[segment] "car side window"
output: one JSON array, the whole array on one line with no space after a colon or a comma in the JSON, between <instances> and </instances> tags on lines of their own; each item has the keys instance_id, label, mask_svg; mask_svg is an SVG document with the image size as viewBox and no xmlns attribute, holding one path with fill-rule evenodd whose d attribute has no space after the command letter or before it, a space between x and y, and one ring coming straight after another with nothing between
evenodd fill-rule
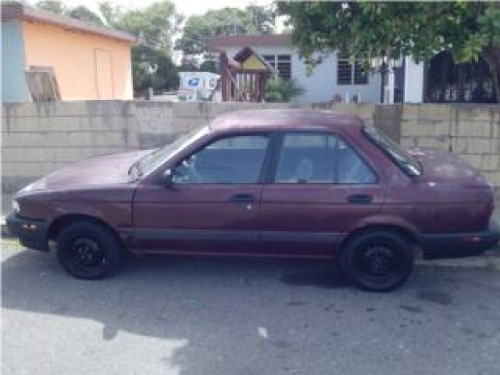
<instances>
[{"instance_id":1,"label":"car side window","mask_svg":"<svg viewBox=\"0 0 500 375\"><path fill-rule=\"evenodd\" d=\"M327 183L350 184L368 184L377 181L374 173L351 147L339 137L333 134L289 133L284 136L282 148L279 156L275 178L275 183L304 184L308 183L315 184Z\"/></svg>"},{"instance_id":2,"label":"car side window","mask_svg":"<svg viewBox=\"0 0 500 375\"><path fill-rule=\"evenodd\" d=\"M269 140L267 135L243 135L241 136L232 136L220 139L213 142L184 160L173 170L173 183L206 184L242 184L257 183L258 181L268 146Z\"/></svg>"},{"instance_id":3,"label":"car side window","mask_svg":"<svg viewBox=\"0 0 500 375\"><path fill-rule=\"evenodd\" d=\"M354 150L352 147L340 139L338 139L335 156L336 172L336 182L340 184L371 184L376 182L376 177L371 169Z\"/></svg>"},{"instance_id":4,"label":"car side window","mask_svg":"<svg viewBox=\"0 0 500 375\"><path fill-rule=\"evenodd\" d=\"M334 165L333 161L337 139L335 135L324 134L290 133L285 135L278 161L275 180L276 183L334 183Z\"/></svg>"}]
</instances>

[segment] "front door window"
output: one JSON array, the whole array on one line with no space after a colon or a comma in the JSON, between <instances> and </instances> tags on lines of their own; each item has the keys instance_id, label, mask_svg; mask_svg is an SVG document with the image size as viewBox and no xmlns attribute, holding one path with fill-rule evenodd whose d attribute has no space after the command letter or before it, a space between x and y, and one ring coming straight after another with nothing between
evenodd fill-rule
<instances>
[{"instance_id":1,"label":"front door window","mask_svg":"<svg viewBox=\"0 0 500 375\"><path fill-rule=\"evenodd\" d=\"M186 159L181 162L174 170L173 177L173 182L183 184L254 184L258 182L268 145L268 136L264 135L246 135L242 136L233 136L217 140L204 148L196 152Z\"/></svg>"}]
</instances>

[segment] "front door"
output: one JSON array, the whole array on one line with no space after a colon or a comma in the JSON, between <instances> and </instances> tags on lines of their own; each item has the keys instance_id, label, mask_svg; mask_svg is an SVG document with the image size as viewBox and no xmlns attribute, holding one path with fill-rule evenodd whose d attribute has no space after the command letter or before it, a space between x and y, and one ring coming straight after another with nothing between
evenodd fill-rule
<instances>
[{"instance_id":1,"label":"front door","mask_svg":"<svg viewBox=\"0 0 500 375\"><path fill-rule=\"evenodd\" d=\"M379 212L383 201L384 191L374 172L355 149L340 137L332 133L310 133L296 132L283 135L276 160L275 173L263 189L261 205L261 234L266 251L273 254L323 258L331 257L338 239L353 225L362 218Z\"/></svg>"},{"instance_id":2,"label":"front door","mask_svg":"<svg viewBox=\"0 0 500 375\"><path fill-rule=\"evenodd\" d=\"M171 168L172 182L171 186L159 185L145 185L138 188L134 201L133 214L137 249L152 252L222 254L240 254L253 252L258 245L259 238L258 230L259 205L262 186L259 182L269 142L268 136L264 134L232 135L212 141Z\"/></svg>"}]
</instances>

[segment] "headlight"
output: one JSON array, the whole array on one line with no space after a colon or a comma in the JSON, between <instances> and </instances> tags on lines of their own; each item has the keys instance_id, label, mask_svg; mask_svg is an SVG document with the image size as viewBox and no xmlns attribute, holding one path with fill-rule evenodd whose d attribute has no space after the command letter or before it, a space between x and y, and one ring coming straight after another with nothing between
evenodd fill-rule
<instances>
[{"instance_id":1,"label":"headlight","mask_svg":"<svg viewBox=\"0 0 500 375\"><path fill-rule=\"evenodd\" d=\"M15 200L13 200L12 203L12 207L14 212L18 212L20 211L20 207L18 202Z\"/></svg>"}]
</instances>

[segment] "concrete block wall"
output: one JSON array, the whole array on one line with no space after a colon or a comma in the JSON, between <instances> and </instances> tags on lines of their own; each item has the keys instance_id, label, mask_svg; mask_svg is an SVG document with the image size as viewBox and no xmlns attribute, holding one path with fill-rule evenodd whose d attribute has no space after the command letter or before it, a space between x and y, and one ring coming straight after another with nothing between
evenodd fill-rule
<instances>
[{"instance_id":1,"label":"concrete block wall","mask_svg":"<svg viewBox=\"0 0 500 375\"><path fill-rule=\"evenodd\" d=\"M73 102L2 104L2 211L10 208L10 199L13 193L34 180L68 163L95 156L140 148L145 149L155 148L170 142L177 137L209 121L219 114L243 109L284 108L288 104L167 102L133 101L87 101ZM433 147L456 153L480 170L496 187L497 200L500 205L500 107L484 105L436 105L428 104L402 105L350 104L340 103L336 104L319 104L306 107L314 109L356 114L368 123L381 129L392 138L408 147Z\"/></svg>"},{"instance_id":2,"label":"concrete block wall","mask_svg":"<svg viewBox=\"0 0 500 375\"><path fill-rule=\"evenodd\" d=\"M357 104L351 103L330 103L326 104L320 104L312 105L312 108L316 110L326 110L338 113L349 113L361 117L366 124L377 127L395 141L399 142L400 138L402 106L398 105L379 105L371 103L361 103Z\"/></svg>"},{"instance_id":3,"label":"concrete block wall","mask_svg":"<svg viewBox=\"0 0 500 375\"><path fill-rule=\"evenodd\" d=\"M139 148L138 130L132 102L120 102L87 101L83 102L56 102L40 104L30 103L2 104L2 195L9 195L38 178L59 168L68 163L100 155L135 149Z\"/></svg>"},{"instance_id":4,"label":"concrete block wall","mask_svg":"<svg viewBox=\"0 0 500 375\"><path fill-rule=\"evenodd\" d=\"M457 154L482 173L495 187L496 200L500 203L500 106L496 105L404 105L401 122L401 144L407 147L428 147L441 149Z\"/></svg>"},{"instance_id":5,"label":"concrete block wall","mask_svg":"<svg viewBox=\"0 0 500 375\"><path fill-rule=\"evenodd\" d=\"M287 104L236 103L181 102L174 103L170 102L161 102L144 101L135 103L135 111L139 128L139 136L141 148L152 148L159 147L186 133L207 123L218 115L225 113L241 110L267 108L288 108Z\"/></svg>"}]
</instances>

